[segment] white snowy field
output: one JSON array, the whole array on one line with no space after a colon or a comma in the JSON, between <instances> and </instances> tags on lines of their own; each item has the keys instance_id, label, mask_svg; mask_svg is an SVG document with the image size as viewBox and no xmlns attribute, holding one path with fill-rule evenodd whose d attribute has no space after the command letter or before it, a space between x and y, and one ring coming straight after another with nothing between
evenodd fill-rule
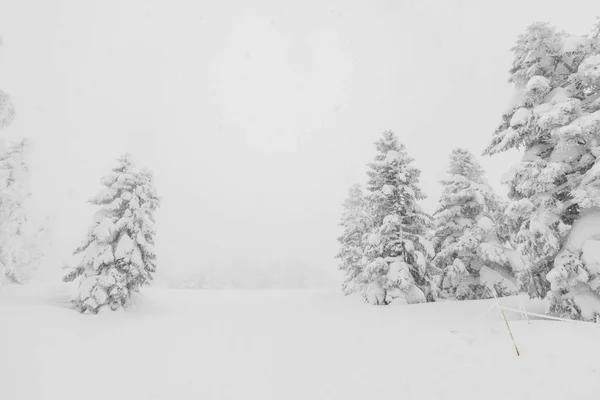
<instances>
[{"instance_id":1,"label":"white snowy field","mask_svg":"<svg viewBox=\"0 0 600 400\"><path fill-rule=\"evenodd\" d=\"M0 398L14 400L131 399L245 399L276 400L359 399L462 399L593 399L598 397L600 370L600 326L536 320L529 323L509 314L514 335L522 354L516 356L505 325L496 311L486 317L480 316L493 304L489 301L448 302L380 307L363 304L360 298L322 291L205 291L148 289L134 310L91 316L82 315L63 306L64 292L56 287L32 285L3 287L0 293ZM540 311L544 304L525 300L529 310ZM501 299L503 304L514 306L519 303L516 298Z\"/></svg>"}]
</instances>

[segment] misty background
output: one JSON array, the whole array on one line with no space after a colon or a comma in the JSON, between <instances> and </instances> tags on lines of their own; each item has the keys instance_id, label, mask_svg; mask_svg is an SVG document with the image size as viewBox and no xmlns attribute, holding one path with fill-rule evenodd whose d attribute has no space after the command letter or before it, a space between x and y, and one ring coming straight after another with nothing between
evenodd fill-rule
<instances>
[{"instance_id":1,"label":"misty background","mask_svg":"<svg viewBox=\"0 0 600 400\"><path fill-rule=\"evenodd\" d=\"M51 240L40 276L55 280L90 226L94 207L85 202L100 190L99 179L110 171L119 155L131 151L137 165L152 168L163 204L157 215L158 278L166 285L211 278L243 287L325 287L339 284L336 255L341 207L350 184L366 182L365 165L374 155L373 143L383 130L394 130L422 171L421 184L429 198L422 203L427 212L434 210L451 148L461 146L480 156L510 100L511 90L507 80L512 57L510 50L518 34L534 21L547 21L574 34L585 34L598 13L579 14L578 7L600 8L594 1L572 1L568 10L559 2L531 1L303 1L154 1L0 0L0 86L12 95L19 116L4 134L7 138L31 137L31 219L46 226ZM513 152L480 160L493 187L502 195L506 194L500 178L520 156Z\"/></svg>"}]
</instances>

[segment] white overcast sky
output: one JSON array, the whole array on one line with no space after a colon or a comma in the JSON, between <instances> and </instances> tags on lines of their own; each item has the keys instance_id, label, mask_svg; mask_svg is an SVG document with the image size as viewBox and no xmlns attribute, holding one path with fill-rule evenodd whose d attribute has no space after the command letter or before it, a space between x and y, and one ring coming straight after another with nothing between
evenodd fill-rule
<instances>
[{"instance_id":1,"label":"white overcast sky","mask_svg":"<svg viewBox=\"0 0 600 400\"><path fill-rule=\"evenodd\" d=\"M510 50L518 33L534 21L548 21L574 34L587 34L600 10L599 1L373 1L325 0L297 1L101 0L0 0L0 87L12 94L18 109L18 119L5 135L12 138L24 135L33 138L32 185L36 215L48 215L54 243L46 267L57 270L86 233L94 209L85 202L99 190L99 178L108 172L117 156L129 150L138 164L153 169L163 205L158 215L158 248L162 276L171 277L212 268L233 268L246 273L271 262L304 269L312 281L337 284L336 261L338 223L342 203L351 184L365 182L365 164L375 155L372 144L383 130L394 130L422 170L422 185L429 197L423 206L431 212L441 190L439 185L451 147L464 146L479 156L490 138L512 93L507 81L511 60ZM518 155L513 154L481 159L491 184L504 194L499 179Z\"/></svg>"}]
</instances>

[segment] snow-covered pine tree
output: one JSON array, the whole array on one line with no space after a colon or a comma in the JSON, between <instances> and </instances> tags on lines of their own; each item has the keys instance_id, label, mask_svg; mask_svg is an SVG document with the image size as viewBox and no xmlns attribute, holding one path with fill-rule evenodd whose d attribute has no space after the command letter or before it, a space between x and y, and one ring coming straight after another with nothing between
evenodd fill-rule
<instances>
[{"instance_id":1,"label":"snow-covered pine tree","mask_svg":"<svg viewBox=\"0 0 600 400\"><path fill-rule=\"evenodd\" d=\"M490 155L514 148L525 150L522 161L513 167L504 180L510 187L509 197L511 201L505 214L505 220L512 233L512 239L525 260L525 269L520 275L521 282L531 296L545 297L550 291L551 313L592 319L600 309L600 282L596 279L598 271L592 262L583 257L583 242L569 240L571 227L584 215L593 215L600 205L600 168L598 162L600 155L600 43L597 33L582 37L560 33L546 23L538 23L531 26L520 36L512 50L515 56L510 80L516 87L515 100L503 117L485 153ZM594 307L590 307L590 299L594 299ZM578 303L577 297L586 299Z\"/></svg>"},{"instance_id":2,"label":"snow-covered pine tree","mask_svg":"<svg viewBox=\"0 0 600 400\"><path fill-rule=\"evenodd\" d=\"M439 272L430 261L434 254L432 244L425 238L431 225L431 217L423 212L418 202L426 197L419 186L420 170L414 166L404 147L393 132L387 130L375 144L377 153L373 162L368 165L368 180L366 201L371 230L365 248L365 266L357 281L362 286L365 300L373 304L387 304L395 298L402 297L409 303L423 302L434 300L437 295L437 285L435 281Z\"/></svg>"},{"instance_id":3,"label":"snow-covered pine tree","mask_svg":"<svg viewBox=\"0 0 600 400\"><path fill-rule=\"evenodd\" d=\"M101 179L105 188L89 202L102 208L94 215L94 222L84 243L74 252L83 256L78 266L64 277L64 281L69 282L79 278L79 291L75 303L81 312L94 314L107 307L113 310L126 306L134 294L151 281L156 270L156 256L153 249L155 232L153 214L160 204L154 188L152 176L147 170L140 173L135 171L129 155L118 158L118 165L113 169L111 174Z\"/></svg>"},{"instance_id":4,"label":"snow-covered pine tree","mask_svg":"<svg viewBox=\"0 0 600 400\"><path fill-rule=\"evenodd\" d=\"M441 182L444 188L440 198L438 207L433 215L434 223L433 243L436 254L434 261L438 267L443 269L442 289L445 295L458 299L473 299L486 298L492 296L491 289L502 295L516 294L517 289L509 258L503 245L496 232L496 222L503 211L504 204L485 180L483 170L473 155L467 149L455 148L450 155L449 177Z\"/></svg>"},{"instance_id":5,"label":"snow-covered pine tree","mask_svg":"<svg viewBox=\"0 0 600 400\"><path fill-rule=\"evenodd\" d=\"M16 283L21 282L29 275L27 258L29 249L26 245L25 225L27 220L24 210L24 203L29 195L27 187L28 168L25 159L25 151L28 141L24 139L16 143L12 143L6 151L0 155L0 282L11 282Z\"/></svg>"},{"instance_id":6,"label":"snow-covered pine tree","mask_svg":"<svg viewBox=\"0 0 600 400\"><path fill-rule=\"evenodd\" d=\"M344 209L340 225L344 228L343 235L338 238L341 248L336 257L340 259L339 269L345 273L346 279L342 286L342 290L347 294L353 293L360 290L360 286L356 285L355 279L361 274L364 266L363 259L363 254L366 235L369 227L366 212L364 195L361 185L355 184L349 190L348 197L344 203Z\"/></svg>"}]
</instances>

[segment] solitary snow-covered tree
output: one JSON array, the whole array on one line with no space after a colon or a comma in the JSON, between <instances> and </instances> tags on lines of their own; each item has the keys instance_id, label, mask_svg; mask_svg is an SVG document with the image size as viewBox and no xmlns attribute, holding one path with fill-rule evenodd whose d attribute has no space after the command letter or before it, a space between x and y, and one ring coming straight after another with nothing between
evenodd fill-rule
<instances>
[{"instance_id":1,"label":"solitary snow-covered tree","mask_svg":"<svg viewBox=\"0 0 600 400\"><path fill-rule=\"evenodd\" d=\"M513 241L523 256L526 268L520 276L523 285L532 296L549 297L551 301L550 311L557 314L590 319L600 312L600 281L592 246L585 243L598 235L589 231L586 239L572 240L571 228L583 224L582 219L592 220L600 206L600 84L600 40L597 29L590 35L581 37L559 32L547 24L538 23L531 26L519 37L513 51L515 56L510 80L515 86L517 96L494 135L486 153L493 154L514 148L525 150L522 161L513 167L505 179L510 189L509 195L510 201L505 216Z\"/></svg>"},{"instance_id":2,"label":"solitary snow-covered tree","mask_svg":"<svg viewBox=\"0 0 600 400\"><path fill-rule=\"evenodd\" d=\"M503 203L484 179L484 172L474 156L466 149L457 148L451 152L448 173L449 177L441 182L444 188L437 208L433 215L435 228L433 236L433 242L436 253L434 261L438 267L443 269L442 289L447 296L459 299L473 299L489 297L492 289L501 295L513 294L517 292L509 257L496 232L496 222L503 211Z\"/></svg>"},{"instance_id":3,"label":"solitary snow-covered tree","mask_svg":"<svg viewBox=\"0 0 600 400\"><path fill-rule=\"evenodd\" d=\"M78 266L63 278L68 282L79 278L79 290L75 302L81 312L94 314L107 307L113 310L126 306L131 299L133 294L139 292L141 287L150 283L156 270L156 256L153 249L155 232L153 214L159 206L159 201L154 188L152 176L148 171L135 172L129 154L119 158L117 166L113 168L112 173L102 179L102 184L106 187L89 202L101 207L94 217L94 221L83 244L76 249L75 254L82 254L82 258Z\"/></svg>"},{"instance_id":4,"label":"solitary snow-covered tree","mask_svg":"<svg viewBox=\"0 0 600 400\"><path fill-rule=\"evenodd\" d=\"M344 210L340 224L344 230L342 235L338 239L342 247L336 257L340 259L340 264L339 268L346 274L346 279L342 286L343 291L348 294L352 293L360 289L356 284L355 280L361 273L364 266L363 258L365 239L368 228L368 219L366 213L365 201L361 185L355 184L349 190L349 195L344 204Z\"/></svg>"},{"instance_id":5,"label":"solitary snow-covered tree","mask_svg":"<svg viewBox=\"0 0 600 400\"><path fill-rule=\"evenodd\" d=\"M365 299L372 304L387 304L395 298L400 297L411 303L433 300L437 295L437 286L435 280L436 270L430 261L434 251L431 244L426 238L428 228L431 227L431 217L422 211L417 201L426 198L419 186L420 170L414 166L403 145L398 143L398 139L392 131L386 131L376 143L377 154L373 162L368 165L368 180L366 201L371 230L365 248L365 265L361 274L357 277L358 283L362 285Z\"/></svg>"}]
</instances>

